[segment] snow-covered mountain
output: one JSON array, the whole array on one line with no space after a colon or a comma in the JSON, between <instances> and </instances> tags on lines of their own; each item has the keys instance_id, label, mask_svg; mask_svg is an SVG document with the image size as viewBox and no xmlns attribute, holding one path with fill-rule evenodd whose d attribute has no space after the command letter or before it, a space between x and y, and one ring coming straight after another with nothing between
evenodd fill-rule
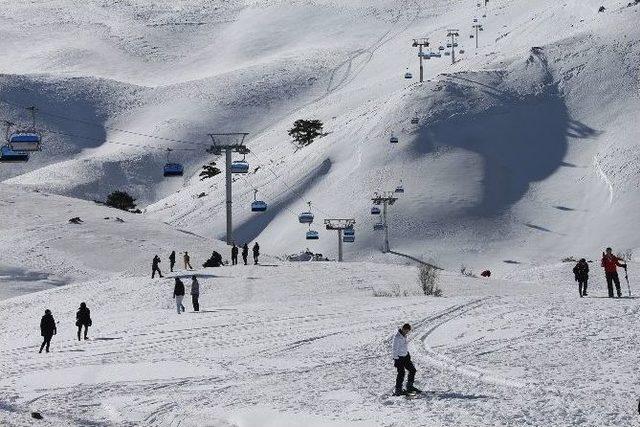
<instances>
[{"instance_id":1,"label":"snow-covered mountain","mask_svg":"<svg viewBox=\"0 0 640 427\"><path fill-rule=\"evenodd\" d=\"M294 217L311 200L319 217L355 217L358 235L352 256L377 257L381 236L372 230L369 199L375 191L392 190L402 181L407 192L391 211L392 248L452 267L462 262L479 267L506 259L525 261L578 254L597 254L606 243L630 250L640 245L631 218L639 203L635 188L638 177L638 128L632 125L638 112L639 7L624 1L609 1L601 14L598 1L489 1L486 8L470 1L285 1L149 2L91 1L77 7L65 2L4 4L0 96L3 116L17 121L25 115L16 105L37 105L41 110L39 122L46 135L44 151L27 164L3 167L0 172L7 182L87 199L100 199L115 189L127 189L144 204L148 215L217 239L224 236L224 177L199 182L199 167L216 157L206 153L209 132L247 131L251 174L235 180L235 239L269 241L277 254L309 247L327 253L335 253L335 236L326 232L312 245L304 241L304 227ZM426 82L416 83L418 59L411 38L428 37L434 50L447 43L446 29L459 29L459 50L456 65L446 57L425 61ZM286 132L297 118L320 118L329 135L296 152ZM163 179L161 172L168 148L174 148L170 159L183 162L188 170L185 179ZM254 187L271 208L259 217L248 210ZM474 18L483 25L477 50L471 37ZM401 139L396 147L387 142L392 131ZM415 75L411 81L402 78L407 67ZM421 122L410 124L415 114Z\"/></svg>"}]
</instances>

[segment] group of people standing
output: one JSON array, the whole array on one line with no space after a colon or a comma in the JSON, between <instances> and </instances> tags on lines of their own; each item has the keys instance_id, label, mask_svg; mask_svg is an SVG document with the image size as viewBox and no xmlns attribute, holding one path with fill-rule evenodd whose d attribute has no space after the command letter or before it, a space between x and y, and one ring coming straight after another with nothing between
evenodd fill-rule
<instances>
[{"instance_id":1,"label":"group of people standing","mask_svg":"<svg viewBox=\"0 0 640 427\"><path fill-rule=\"evenodd\" d=\"M231 257L232 265L237 265L238 263L239 246L237 246L234 241L231 250ZM260 247L258 243L259 242L255 242L252 248L253 257L254 265L258 264L260 252ZM242 258L245 266L248 264L248 257L249 251L248 244L244 243L241 247L242 247Z\"/></svg>"},{"instance_id":2,"label":"group of people standing","mask_svg":"<svg viewBox=\"0 0 640 427\"><path fill-rule=\"evenodd\" d=\"M605 253L602 254L601 265L604 268L609 298L614 298L614 285L618 299L622 296L619 276L617 270L617 266L627 270L627 265L621 262L623 259L617 256L612 253L612 248L608 247ZM588 296L587 290L589 275L589 267L585 258L581 258L574 267L573 270L575 281L578 282L578 288L580 297Z\"/></svg>"},{"instance_id":3,"label":"group of people standing","mask_svg":"<svg viewBox=\"0 0 640 427\"><path fill-rule=\"evenodd\" d=\"M182 302L185 295L185 285L179 277L176 277L174 286L173 297L175 300L178 314L180 314L186 310ZM200 308L199 302L200 288L196 275L192 275L191 280L192 278L191 289L190 294L192 298L192 304L194 312L198 312Z\"/></svg>"},{"instance_id":4,"label":"group of people standing","mask_svg":"<svg viewBox=\"0 0 640 427\"><path fill-rule=\"evenodd\" d=\"M156 254L152 261L152 278L155 278L155 274L158 273L159 277L162 278L164 277L159 267L161 261L160 257ZM190 263L190 255L186 250L183 255L184 269L187 270L194 270ZM170 272L174 272L174 268L176 263L176 252L173 250L169 256L170 268Z\"/></svg>"},{"instance_id":5,"label":"group of people standing","mask_svg":"<svg viewBox=\"0 0 640 427\"><path fill-rule=\"evenodd\" d=\"M52 337L57 334L57 325L50 309L46 309L40 323L41 336L43 337L43 341L40 347L39 353L42 353L43 348L48 354ZM83 335L85 341L88 339L88 328L92 325L92 321L89 308L87 307L85 302L82 302L76 314L76 326L78 327L77 334L78 340L80 341ZM82 335L82 330L84 327L84 334Z\"/></svg>"}]
</instances>

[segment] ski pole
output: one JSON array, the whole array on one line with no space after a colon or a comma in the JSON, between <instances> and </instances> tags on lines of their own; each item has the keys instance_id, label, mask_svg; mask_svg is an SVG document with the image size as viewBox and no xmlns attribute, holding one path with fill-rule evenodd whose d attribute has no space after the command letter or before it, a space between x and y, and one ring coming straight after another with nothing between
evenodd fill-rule
<instances>
[{"instance_id":1,"label":"ski pole","mask_svg":"<svg viewBox=\"0 0 640 427\"><path fill-rule=\"evenodd\" d=\"M625 270L625 277L628 287L629 298L630 296L631 298L631 292L630 285L628 277L627 267L626 264L624 268Z\"/></svg>"}]
</instances>

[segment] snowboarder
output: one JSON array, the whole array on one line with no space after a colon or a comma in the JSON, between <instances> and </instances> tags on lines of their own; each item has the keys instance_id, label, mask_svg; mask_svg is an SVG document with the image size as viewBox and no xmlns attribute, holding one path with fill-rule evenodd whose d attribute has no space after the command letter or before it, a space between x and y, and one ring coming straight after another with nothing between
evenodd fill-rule
<instances>
[{"instance_id":1,"label":"snowboarder","mask_svg":"<svg viewBox=\"0 0 640 427\"><path fill-rule=\"evenodd\" d=\"M184 261L185 269L192 270L193 270L193 268L190 263L190 257L188 253L188 252L185 251L184 256Z\"/></svg>"},{"instance_id":2,"label":"snowboarder","mask_svg":"<svg viewBox=\"0 0 640 427\"><path fill-rule=\"evenodd\" d=\"M46 345L46 352L49 352L50 344L53 335L57 334L56 322L55 321L50 310L46 309L44 315L41 320L40 327L41 331L41 335L43 339L39 352L41 354Z\"/></svg>"},{"instance_id":3,"label":"snowboarder","mask_svg":"<svg viewBox=\"0 0 640 427\"><path fill-rule=\"evenodd\" d=\"M575 277L575 281L577 281L579 286L579 291L580 297L587 296L587 287L589 268L585 258L581 258L578 263L574 266L573 271Z\"/></svg>"},{"instance_id":4,"label":"snowboarder","mask_svg":"<svg viewBox=\"0 0 640 427\"><path fill-rule=\"evenodd\" d=\"M233 245L231 249L231 253L232 265L237 265L238 261L238 248L234 242Z\"/></svg>"},{"instance_id":5,"label":"snowboarder","mask_svg":"<svg viewBox=\"0 0 640 427\"><path fill-rule=\"evenodd\" d=\"M620 262L622 259L612 254L612 248L608 247L602 258L601 265L604 269L607 283L608 293L609 298L614 298L613 285L615 283L618 299L621 297L620 280L617 271L617 267L621 267L626 269L626 264L621 264Z\"/></svg>"},{"instance_id":6,"label":"snowboarder","mask_svg":"<svg viewBox=\"0 0 640 427\"><path fill-rule=\"evenodd\" d=\"M260 248L258 242L257 242L253 245L252 252L253 252L254 264L257 265L260 252Z\"/></svg>"},{"instance_id":7,"label":"snowboarder","mask_svg":"<svg viewBox=\"0 0 640 427\"><path fill-rule=\"evenodd\" d=\"M78 328L77 335L79 342L81 339L81 330L84 325L84 340L87 340L88 327L92 326L92 321L90 315L90 311L87 307L85 302L82 302L76 314L76 325Z\"/></svg>"},{"instance_id":8,"label":"snowboarder","mask_svg":"<svg viewBox=\"0 0 640 427\"><path fill-rule=\"evenodd\" d=\"M156 271L161 279L163 276L159 268L159 265L158 265L161 261L158 255L156 254L153 259L152 264L152 280L155 276Z\"/></svg>"},{"instance_id":9,"label":"snowboarder","mask_svg":"<svg viewBox=\"0 0 640 427\"><path fill-rule=\"evenodd\" d=\"M174 288L173 297L176 301L176 306L178 314L180 314L186 310L182 303L185 293L185 288L183 282L177 276L175 279L175 284Z\"/></svg>"},{"instance_id":10,"label":"snowboarder","mask_svg":"<svg viewBox=\"0 0 640 427\"><path fill-rule=\"evenodd\" d=\"M413 386L416 370L411 360L408 350L408 343L407 336L411 329L410 324L404 324L401 329L399 329L394 337L392 347L392 351L394 362L394 366L397 370L396 384L394 394L395 396L404 395L410 393L418 393L422 391ZM402 388L406 369L409 373L405 390Z\"/></svg>"},{"instance_id":11,"label":"snowboarder","mask_svg":"<svg viewBox=\"0 0 640 427\"><path fill-rule=\"evenodd\" d=\"M172 273L176 262L176 255L175 251L172 251L169 257L170 265L170 270Z\"/></svg>"},{"instance_id":12,"label":"snowboarder","mask_svg":"<svg viewBox=\"0 0 640 427\"><path fill-rule=\"evenodd\" d=\"M249 252L248 245L249 244L245 243L244 244L242 247L242 256L244 263L244 265L247 265L248 253Z\"/></svg>"},{"instance_id":13,"label":"snowboarder","mask_svg":"<svg viewBox=\"0 0 640 427\"><path fill-rule=\"evenodd\" d=\"M192 303L194 311L197 312L199 311L199 283L195 275L193 275L192 278L191 291Z\"/></svg>"}]
</instances>

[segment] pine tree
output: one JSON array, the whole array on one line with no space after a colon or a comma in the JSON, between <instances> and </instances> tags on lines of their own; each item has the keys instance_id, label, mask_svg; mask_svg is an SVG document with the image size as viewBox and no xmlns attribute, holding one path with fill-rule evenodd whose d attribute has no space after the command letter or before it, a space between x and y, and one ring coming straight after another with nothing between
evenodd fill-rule
<instances>
[{"instance_id":1,"label":"pine tree","mask_svg":"<svg viewBox=\"0 0 640 427\"><path fill-rule=\"evenodd\" d=\"M319 136L323 136L323 123L319 120L309 120L299 119L294 122L293 128L288 131L288 134L295 140L299 147L304 147L310 145Z\"/></svg>"},{"instance_id":2,"label":"pine tree","mask_svg":"<svg viewBox=\"0 0 640 427\"><path fill-rule=\"evenodd\" d=\"M132 210L136 208L135 199L127 193L123 191L113 191L107 198L105 204L108 206L127 211Z\"/></svg>"}]
</instances>

